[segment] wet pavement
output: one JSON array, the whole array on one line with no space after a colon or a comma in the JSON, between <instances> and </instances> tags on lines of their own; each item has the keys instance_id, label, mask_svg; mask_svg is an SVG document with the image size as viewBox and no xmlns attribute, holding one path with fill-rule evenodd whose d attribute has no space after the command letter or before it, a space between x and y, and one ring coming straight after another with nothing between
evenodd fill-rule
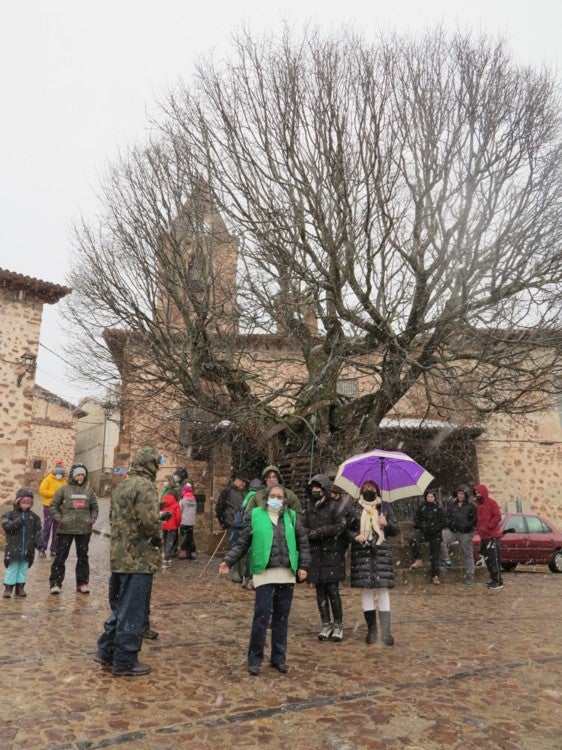
<instances>
[{"instance_id":1,"label":"wet pavement","mask_svg":"<svg viewBox=\"0 0 562 750\"><path fill-rule=\"evenodd\" d=\"M427 570L398 573L398 585L391 595L395 647L366 644L358 591L342 588L345 622L343 643L318 642L319 623L314 589L304 585L296 587L289 631L288 676L264 665L258 678L248 675L245 660L254 594L217 575L217 560L199 577L209 557L201 555L197 561L174 560L171 568L155 575L151 621L160 638L145 642L140 658L153 666L149 676L135 678L113 677L92 660L97 636L107 614L108 544L103 518L91 544L91 594L82 596L74 590L74 550L70 556L62 595L52 596L48 592L49 559L37 559L28 576L28 598L0 602L1 644L0 748L7 749L119 748L142 749L286 748L431 750L445 748L460 750L561 750L562 738L562 577L543 568L521 569L505 575L505 588L494 593L485 589L486 571L477 569L475 586L463 586L460 570L444 574L442 586L427 584Z\"/></svg>"}]
</instances>

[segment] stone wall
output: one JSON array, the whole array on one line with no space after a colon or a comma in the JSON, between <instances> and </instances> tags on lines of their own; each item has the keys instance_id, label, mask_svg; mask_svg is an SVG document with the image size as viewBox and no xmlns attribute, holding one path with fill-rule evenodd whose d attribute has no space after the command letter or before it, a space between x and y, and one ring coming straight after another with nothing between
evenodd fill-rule
<instances>
[{"instance_id":1,"label":"stone wall","mask_svg":"<svg viewBox=\"0 0 562 750\"><path fill-rule=\"evenodd\" d=\"M12 500L18 487L24 484L26 472L26 458L31 429L31 421L34 371L32 367L26 370L20 359L26 352L33 357L37 356L42 310L42 302L20 291L0 286L0 489L1 500Z\"/></svg>"},{"instance_id":2,"label":"stone wall","mask_svg":"<svg viewBox=\"0 0 562 750\"><path fill-rule=\"evenodd\" d=\"M479 471L479 481L488 486L490 493L500 504L503 509L514 510L515 498L521 499L524 506L549 518L562 528L562 429L560 415L555 403L551 410L516 418L498 414L487 422L485 433L476 442Z\"/></svg>"},{"instance_id":3,"label":"stone wall","mask_svg":"<svg viewBox=\"0 0 562 750\"><path fill-rule=\"evenodd\" d=\"M25 482L33 489L37 489L43 477L53 469L56 460L62 460L63 464L68 472L74 460L76 428L77 419L73 413L72 406L44 389L35 388L33 400L31 430L27 453Z\"/></svg>"}]
</instances>

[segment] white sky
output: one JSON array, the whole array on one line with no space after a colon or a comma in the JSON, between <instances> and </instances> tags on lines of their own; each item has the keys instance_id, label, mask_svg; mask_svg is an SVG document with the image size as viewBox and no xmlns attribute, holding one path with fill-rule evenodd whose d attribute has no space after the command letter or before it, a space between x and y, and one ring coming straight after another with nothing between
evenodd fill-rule
<instances>
[{"instance_id":1,"label":"white sky","mask_svg":"<svg viewBox=\"0 0 562 750\"><path fill-rule=\"evenodd\" d=\"M196 57L213 49L227 52L232 32L245 23L252 31L277 30L284 19L298 27L308 21L336 30L343 21L367 32L382 28L417 32L441 21L447 28L468 28L508 38L518 61L559 68L562 36L562 0L362 0L268 0L219 0L195 3L184 0L105 0L20 0L0 6L0 267L55 283L64 283L71 247L69 232L72 222L81 215L92 217L96 211L95 189L101 172L125 144L144 140L146 116L159 94L173 85L181 74L188 81ZM72 401L85 394L73 385L72 371L57 357L40 347L37 375L38 384ZM45 305L40 343L55 351L63 335L57 306Z\"/></svg>"}]
</instances>

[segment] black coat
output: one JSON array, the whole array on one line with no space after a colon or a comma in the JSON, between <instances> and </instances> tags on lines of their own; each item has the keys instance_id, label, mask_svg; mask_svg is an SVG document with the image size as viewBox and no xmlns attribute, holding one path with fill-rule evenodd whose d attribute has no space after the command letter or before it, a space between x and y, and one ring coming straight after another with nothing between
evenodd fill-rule
<instances>
[{"instance_id":1,"label":"black coat","mask_svg":"<svg viewBox=\"0 0 562 750\"><path fill-rule=\"evenodd\" d=\"M426 540L440 536L443 528L445 527L445 514L442 508L438 505L436 501L432 503L424 500L416 509L414 516L414 528L419 529Z\"/></svg>"},{"instance_id":2,"label":"black coat","mask_svg":"<svg viewBox=\"0 0 562 750\"><path fill-rule=\"evenodd\" d=\"M395 584L393 564L391 549L386 537L398 535L399 529L391 504L387 502L382 503L379 510L379 516L384 515L387 521L387 525L384 530L385 540L379 545L375 544L375 540L362 544L357 543L354 539L360 532L360 524L363 508L357 501L349 506L346 516L346 524L348 536L351 542L351 560L350 581L351 587L360 588L393 588Z\"/></svg>"},{"instance_id":3,"label":"black coat","mask_svg":"<svg viewBox=\"0 0 562 750\"><path fill-rule=\"evenodd\" d=\"M241 508L244 498L246 494L246 490L240 489L231 483L220 493L215 509L217 517L223 529L227 529L236 528L235 519L238 512Z\"/></svg>"},{"instance_id":4,"label":"black coat","mask_svg":"<svg viewBox=\"0 0 562 750\"><path fill-rule=\"evenodd\" d=\"M34 560L36 549L41 547L41 521L38 515L31 510L23 511L19 507L3 515L2 524L6 537L6 544L4 558L4 563L7 568L10 563L24 560L31 566Z\"/></svg>"},{"instance_id":5,"label":"black coat","mask_svg":"<svg viewBox=\"0 0 562 750\"><path fill-rule=\"evenodd\" d=\"M316 508L312 503L307 507L303 521L303 525L307 528L310 547L311 561L308 578L309 583L325 583L340 582L345 580L345 554L348 542L345 525L345 519L342 513L341 503L325 496L323 503Z\"/></svg>"},{"instance_id":6,"label":"black coat","mask_svg":"<svg viewBox=\"0 0 562 750\"><path fill-rule=\"evenodd\" d=\"M474 533L476 525L476 506L471 501L466 501L459 505L458 500L454 500L452 504L448 507L446 514L446 525L452 532L465 533Z\"/></svg>"}]
</instances>

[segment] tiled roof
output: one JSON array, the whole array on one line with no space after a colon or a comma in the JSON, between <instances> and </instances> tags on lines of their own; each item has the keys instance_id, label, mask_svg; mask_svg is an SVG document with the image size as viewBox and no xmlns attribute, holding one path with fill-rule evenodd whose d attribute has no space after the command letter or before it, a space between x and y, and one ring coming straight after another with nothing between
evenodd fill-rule
<instances>
[{"instance_id":1,"label":"tiled roof","mask_svg":"<svg viewBox=\"0 0 562 750\"><path fill-rule=\"evenodd\" d=\"M0 268L0 288L10 289L17 291L21 290L30 293L45 303L52 304L57 302L73 290L68 287L55 284Z\"/></svg>"}]
</instances>

